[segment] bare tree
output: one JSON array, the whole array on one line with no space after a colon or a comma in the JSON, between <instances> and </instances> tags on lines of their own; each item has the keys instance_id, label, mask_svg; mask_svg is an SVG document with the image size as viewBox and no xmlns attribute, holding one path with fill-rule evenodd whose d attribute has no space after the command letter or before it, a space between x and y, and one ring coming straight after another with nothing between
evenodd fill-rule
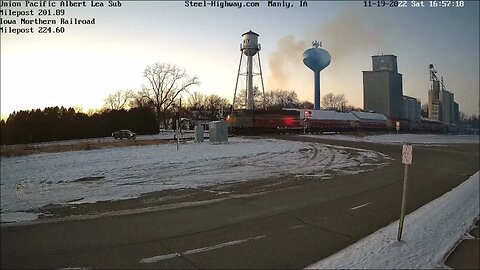
<instances>
[{"instance_id":1,"label":"bare tree","mask_svg":"<svg viewBox=\"0 0 480 270\"><path fill-rule=\"evenodd\" d=\"M148 107L153 109L154 107L153 105L148 98L142 95L141 91L139 92L134 94L132 98L129 103L129 107L132 108L144 108Z\"/></svg>"},{"instance_id":2,"label":"bare tree","mask_svg":"<svg viewBox=\"0 0 480 270\"><path fill-rule=\"evenodd\" d=\"M247 104L247 93L245 89L243 89L238 92L237 91L237 96L235 98L235 109L245 109ZM254 108L259 109L259 108L263 108L263 95L261 90L256 86L253 88Z\"/></svg>"},{"instance_id":3,"label":"bare tree","mask_svg":"<svg viewBox=\"0 0 480 270\"><path fill-rule=\"evenodd\" d=\"M336 95L332 93L328 93L321 98L321 104L324 109L333 109L339 111L345 111L347 106L347 100L344 95L345 94L340 94Z\"/></svg>"},{"instance_id":4,"label":"bare tree","mask_svg":"<svg viewBox=\"0 0 480 270\"><path fill-rule=\"evenodd\" d=\"M278 90L273 90L265 92L265 99L266 107L269 109L276 109L289 108L298 107L300 102L295 91L291 91L287 90L277 89Z\"/></svg>"},{"instance_id":5,"label":"bare tree","mask_svg":"<svg viewBox=\"0 0 480 270\"><path fill-rule=\"evenodd\" d=\"M198 110L205 106L205 101L206 97L203 93L195 91L188 97L187 102L187 107L194 110Z\"/></svg>"},{"instance_id":6,"label":"bare tree","mask_svg":"<svg viewBox=\"0 0 480 270\"><path fill-rule=\"evenodd\" d=\"M104 107L111 110L119 110L124 109L127 107L128 103L133 97L134 95L132 90L119 90L107 96L104 101L105 102Z\"/></svg>"},{"instance_id":7,"label":"bare tree","mask_svg":"<svg viewBox=\"0 0 480 270\"><path fill-rule=\"evenodd\" d=\"M304 109L314 109L314 104L311 102L307 101L303 101L299 103L299 108Z\"/></svg>"},{"instance_id":8,"label":"bare tree","mask_svg":"<svg viewBox=\"0 0 480 270\"><path fill-rule=\"evenodd\" d=\"M210 112L210 119L212 120L221 119L224 117L225 113L227 113L230 106L230 102L226 99L214 94L207 96L205 100L206 109Z\"/></svg>"},{"instance_id":9,"label":"bare tree","mask_svg":"<svg viewBox=\"0 0 480 270\"><path fill-rule=\"evenodd\" d=\"M219 109L228 108L228 107L230 104L228 100L217 95L213 94L205 97L205 104L207 108L212 109Z\"/></svg>"},{"instance_id":10,"label":"bare tree","mask_svg":"<svg viewBox=\"0 0 480 270\"><path fill-rule=\"evenodd\" d=\"M234 98L235 99L234 102L235 105L234 106L235 108L233 109L245 109L247 104L247 98L246 100L247 94L246 96L246 92L243 88L243 90L240 90Z\"/></svg>"},{"instance_id":11,"label":"bare tree","mask_svg":"<svg viewBox=\"0 0 480 270\"><path fill-rule=\"evenodd\" d=\"M281 90L282 89L275 91L276 95L276 103L282 106L282 108L290 108L295 107L298 105L299 101L298 97L295 91Z\"/></svg>"},{"instance_id":12,"label":"bare tree","mask_svg":"<svg viewBox=\"0 0 480 270\"><path fill-rule=\"evenodd\" d=\"M148 100L153 106L156 112L157 122L160 127L160 122L162 118L165 128L167 125L167 121L165 113L170 109L179 95L183 92L188 91L189 87L200 84L199 80L196 76L190 77L185 70L178 67L176 65L160 63L157 63L152 66L147 66L144 72L144 77L148 80L148 84L143 89L140 93L140 95Z\"/></svg>"},{"instance_id":13,"label":"bare tree","mask_svg":"<svg viewBox=\"0 0 480 270\"><path fill-rule=\"evenodd\" d=\"M214 94L210 95L206 95L202 93L198 92L193 92L189 97L187 101L187 107L192 114L193 119L198 120L198 119L209 120L215 120L222 119L225 114L231 108L231 104L227 99Z\"/></svg>"}]
</instances>

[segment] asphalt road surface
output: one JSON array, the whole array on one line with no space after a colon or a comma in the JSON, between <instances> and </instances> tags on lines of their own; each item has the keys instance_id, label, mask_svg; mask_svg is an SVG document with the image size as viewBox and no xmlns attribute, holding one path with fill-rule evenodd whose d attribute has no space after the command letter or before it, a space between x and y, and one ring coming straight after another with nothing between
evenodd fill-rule
<instances>
[{"instance_id":1,"label":"asphalt road surface","mask_svg":"<svg viewBox=\"0 0 480 270\"><path fill-rule=\"evenodd\" d=\"M390 165L373 171L353 175L335 176L327 180L298 179L291 175L289 180L300 184L286 186L267 192L258 192L253 196L225 196L217 200L171 209L167 208L145 212L137 212L126 215L109 215L99 218L46 223L23 226L1 226L1 268L65 268L74 267L97 268L242 268L303 268L340 250L399 218L402 191L404 167L401 163L401 145L386 145L357 142L346 142L291 136L281 136L277 138L324 143L376 150L394 158ZM478 144L453 144L449 145L414 146L413 163L410 167L407 212L411 212L460 184L479 169L479 157ZM96 211L96 205L91 205L88 211ZM241 184L234 188L247 190ZM260 186L263 180L255 181Z\"/></svg>"}]
</instances>

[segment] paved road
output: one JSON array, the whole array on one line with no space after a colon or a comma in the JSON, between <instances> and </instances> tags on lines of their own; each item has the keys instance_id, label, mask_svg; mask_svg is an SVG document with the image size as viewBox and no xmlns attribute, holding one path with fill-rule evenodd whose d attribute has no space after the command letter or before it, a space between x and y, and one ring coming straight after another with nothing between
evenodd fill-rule
<instances>
[{"instance_id":1,"label":"paved road","mask_svg":"<svg viewBox=\"0 0 480 270\"><path fill-rule=\"evenodd\" d=\"M86 220L1 228L1 268L50 268L73 267L106 268L302 268L340 250L399 218L403 174L403 166L400 162L401 146L321 140L309 138L283 136L279 138L334 144L376 150L395 158L391 165L374 171L348 176L336 176L329 180L317 181L305 181L300 185L250 197L236 197L207 204L174 209ZM407 212L412 211L452 189L478 170L479 158L478 145L450 145L446 146L414 146L414 162L410 169L410 182Z\"/></svg>"}]
</instances>

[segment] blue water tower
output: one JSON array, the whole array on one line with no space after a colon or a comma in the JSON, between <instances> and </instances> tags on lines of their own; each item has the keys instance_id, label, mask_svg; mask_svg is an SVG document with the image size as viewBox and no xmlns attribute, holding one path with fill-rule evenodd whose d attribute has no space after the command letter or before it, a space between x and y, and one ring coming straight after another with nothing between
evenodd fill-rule
<instances>
[{"instance_id":1,"label":"blue water tower","mask_svg":"<svg viewBox=\"0 0 480 270\"><path fill-rule=\"evenodd\" d=\"M313 47L305 51L303 57L303 63L314 72L314 86L315 84L314 91L315 95L314 100L314 110L320 110L320 72L331 63L331 57L329 53L321 47L321 43L317 41L313 41L312 44Z\"/></svg>"}]
</instances>

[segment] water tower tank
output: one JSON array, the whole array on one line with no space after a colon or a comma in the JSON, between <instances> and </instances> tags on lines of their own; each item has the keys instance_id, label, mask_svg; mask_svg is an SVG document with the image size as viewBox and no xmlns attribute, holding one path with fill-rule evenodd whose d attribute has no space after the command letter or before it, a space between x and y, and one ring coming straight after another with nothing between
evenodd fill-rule
<instances>
[{"instance_id":1,"label":"water tower tank","mask_svg":"<svg viewBox=\"0 0 480 270\"><path fill-rule=\"evenodd\" d=\"M314 109L319 111L320 107L320 71L322 70L330 64L331 58L330 54L324 49L320 48L321 44L317 41L312 42L313 48L308 49L304 52L303 59L304 64L314 72L314 86L315 84L314 93L315 96L314 101Z\"/></svg>"},{"instance_id":2,"label":"water tower tank","mask_svg":"<svg viewBox=\"0 0 480 270\"><path fill-rule=\"evenodd\" d=\"M305 65L313 71L315 72L319 72L329 65L331 60L331 56L330 55L327 51L322 48L318 47L322 44L316 41L313 42L313 47L309 49L307 49L304 53L304 57L303 61Z\"/></svg>"},{"instance_id":3,"label":"water tower tank","mask_svg":"<svg viewBox=\"0 0 480 270\"><path fill-rule=\"evenodd\" d=\"M260 50L260 46L258 43L258 34L250 30L250 31L243 34L242 37L243 37L243 41L241 47L242 52L247 56L253 56Z\"/></svg>"}]
</instances>

